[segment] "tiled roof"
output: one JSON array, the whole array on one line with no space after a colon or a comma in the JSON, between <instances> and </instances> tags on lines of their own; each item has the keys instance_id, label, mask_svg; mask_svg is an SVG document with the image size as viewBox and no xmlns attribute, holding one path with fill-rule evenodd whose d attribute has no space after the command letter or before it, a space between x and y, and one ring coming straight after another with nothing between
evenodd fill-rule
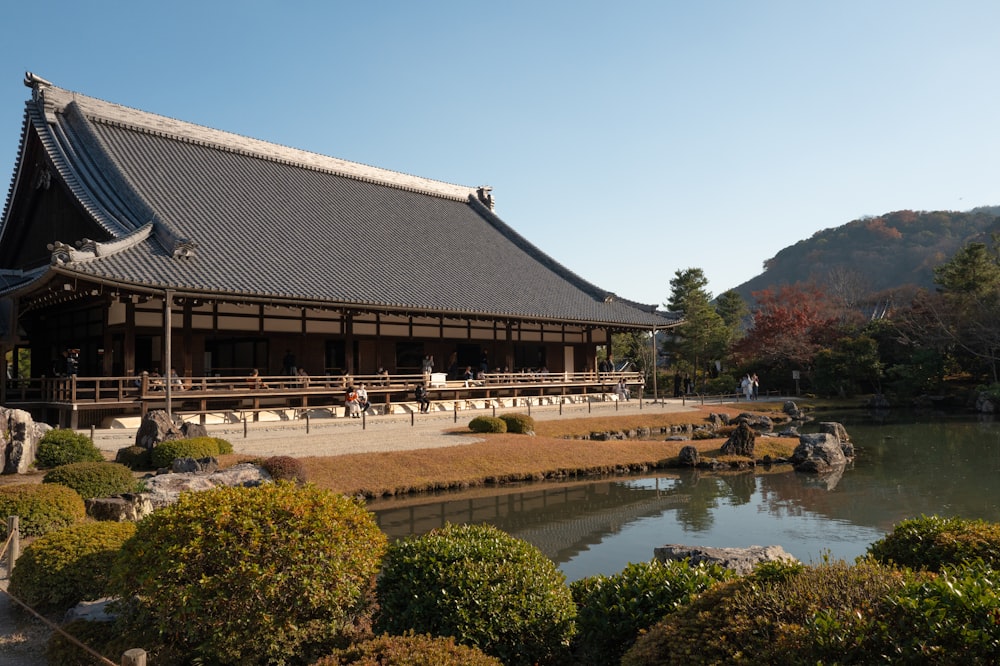
<instances>
[{"instance_id":1,"label":"tiled roof","mask_svg":"<svg viewBox=\"0 0 1000 666\"><path fill-rule=\"evenodd\" d=\"M391 309L635 326L661 326L668 322L653 308L614 297L570 272L520 236L478 199L476 190L309 153L130 109L43 84L35 83L35 103L29 103L29 115L60 173L86 210L110 235L104 244L86 246L60 264L60 271L72 271L112 282L268 299L357 305ZM153 234L142 231L152 221ZM69 244L81 239L55 239Z\"/></svg>"}]
</instances>

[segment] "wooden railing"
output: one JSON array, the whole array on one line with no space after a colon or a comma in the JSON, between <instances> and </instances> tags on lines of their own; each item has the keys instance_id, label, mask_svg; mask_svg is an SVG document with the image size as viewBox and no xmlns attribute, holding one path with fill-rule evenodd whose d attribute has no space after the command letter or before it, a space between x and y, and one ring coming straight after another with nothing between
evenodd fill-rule
<instances>
[{"instance_id":1,"label":"wooden railing","mask_svg":"<svg viewBox=\"0 0 1000 666\"><path fill-rule=\"evenodd\" d=\"M412 403L417 385L424 383L432 400L452 400L597 393L615 393L618 382L624 380L634 395L642 385L642 374L633 372L596 373L592 372L556 373L488 373L472 380L448 379L442 374L347 375L314 377L281 375L263 376L216 376L167 378L144 373L137 377L96 377L76 376L9 380L5 388L4 405L29 410L58 410L60 424L76 427L81 412L103 412L102 416L133 413L145 414L148 410L165 408L169 405L172 410L189 414L204 414L233 410L255 414L270 409L289 409L301 414L313 409L343 407L347 387L365 385L371 404Z\"/></svg>"}]
</instances>

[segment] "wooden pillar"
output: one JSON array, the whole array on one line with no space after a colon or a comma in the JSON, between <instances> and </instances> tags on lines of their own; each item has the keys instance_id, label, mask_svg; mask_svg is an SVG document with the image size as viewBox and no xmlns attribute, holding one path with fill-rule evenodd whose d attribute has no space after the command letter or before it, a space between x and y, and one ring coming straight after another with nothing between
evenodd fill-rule
<instances>
[{"instance_id":1,"label":"wooden pillar","mask_svg":"<svg viewBox=\"0 0 1000 666\"><path fill-rule=\"evenodd\" d=\"M183 377L191 377L193 373L193 307L190 297L184 300L182 323L182 338L181 367L178 371L179 375Z\"/></svg>"},{"instance_id":2,"label":"wooden pillar","mask_svg":"<svg viewBox=\"0 0 1000 666\"><path fill-rule=\"evenodd\" d=\"M104 350L102 358L102 375L108 377L113 375L114 354L113 345L113 337L110 325L108 320L110 313L113 299L109 294L105 298L103 337L102 345Z\"/></svg>"},{"instance_id":3,"label":"wooden pillar","mask_svg":"<svg viewBox=\"0 0 1000 666\"><path fill-rule=\"evenodd\" d=\"M123 368L125 376L134 376L139 370L135 364L135 303L130 299L125 301L126 310L124 335L123 340Z\"/></svg>"},{"instance_id":4,"label":"wooden pillar","mask_svg":"<svg viewBox=\"0 0 1000 666\"><path fill-rule=\"evenodd\" d=\"M506 344L505 357L505 367L512 371L514 368L513 341L513 328L511 323L507 322L505 326L505 340Z\"/></svg>"},{"instance_id":5,"label":"wooden pillar","mask_svg":"<svg viewBox=\"0 0 1000 666\"><path fill-rule=\"evenodd\" d=\"M163 300L163 372L166 411L168 419L172 419L172 389L173 385L172 376L173 363L172 356L172 320L173 290L165 290Z\"/></svg>"},{"instance_id":6,"label":"wooden pillar","mask_svg":"<svg viewBox=\"0 0 1000 666\"><path fill-rule=\"evenodd\" d=\"M345 313L344 322L345 369L348 375L355 375L354 360L354 346L353 313Z\"/></svg>"}]
</instances>

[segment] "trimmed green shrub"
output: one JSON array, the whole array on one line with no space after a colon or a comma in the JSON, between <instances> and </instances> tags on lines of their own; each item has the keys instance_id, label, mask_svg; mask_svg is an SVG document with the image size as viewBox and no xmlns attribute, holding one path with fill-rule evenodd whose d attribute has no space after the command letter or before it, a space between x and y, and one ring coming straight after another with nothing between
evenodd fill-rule
<instances>
[{"instance_id":1,"label":"trimmed green shrub","mask_svg":"<svg viewBox=\"0 0 1000 666\"><path fill-rule=\"evenodd\" d=\"M535 422L533 418L525 414L512 413L502 414L498 417L505 422L507 427L507 432L517 434L524 434L533 433L535 428Z\"/></svg>"},{"instance_id":2,"label":"trimmed green shrub","mask_svg":"<svg viewBox=\"0 0 1000 666\"><path fill-rule=\"evenodd\" d=\"M377 569L385 550L387 538L360 502L310 485L301 486L280 482L253 487L227 487L181 494L177 502L154 512L140 522L135 536L124 544L113 569L111 589L118 598L138 600L121 610L131 632L146 627L159 635L161 642L205 663L276 664L315 658L347 644L356 628L368 620Z\"/></svg>"},{"instance_id":3,"label":"trimmed green shrub","mask_svg":"<svg viewBox=\"0 0 1000 666\"><path fill-rule=\"evenodd\" d=\"M87 436L78 433L70 429L54 429L47 432L38 443L35 459L36 466L42 468L52 468L62 465L79 462L99 462L105 459L102 453Z\"/></svg>"},{"instance_id":4,"label":"trimmed green shrub","mask_svg":"<svg viewBox=\"0 0 1000 666\"><path fill-rule=\"evenodd\" d=\"M937 571L948 565L958 565L978 559L994 567L1000 566L1000 524L954 517L924 516L899 522L889 534L869 546L868 553L879 562L918 569Z\"/></svg>"},{"instance_id":5,"label":"trimmed green shrub","mask_svg":"<svg viewBox=\"0 0 1000 666\"><path fill-rule=\"evenodd\" d=\"M468 425L469 429L473 432L480 433L503 433L507 432L507 425L502 419L488 416L477 416L470 421Z\"/></svg>"},{"instance_id":6,"label":"trimmed green shrub","mask_svg":"<svg viewBox=\"0 0 1000 666\"><path fill-rule=\"evenodd\" d=\"M503 666L502 662L495 658L484 654L477 648L456 644L453 637L435 637L410 633L402 636L383 635L354 645L331 656L318 660L312 666Z\"/></svg>"},{"instance_id":7,"label":"trimmed green shrub","mask_svg":"<svg viewBox=\"0 0 1000 666\"><path fill-rule=\"evenodd\" d=\"M753 574L714 586L679 608L637 639L621 660L621 666L660 666L672 664L812 664L821 663L807 625L821 612L840 619L870 616L891 593L904 589L904 573L865 560L852 567L842 562L813 567L766 569L762 576ZM871 663L865 660L838 658L835 663Z\"/></svg>"},{"instance_id":8,"label":"trimmed green shrub","mask_svg":"<svg viewBox=\"0 0 1000 666\"><path fill-rule=\"evenodd\" d=\"M300 484L307 482L307 475L306 470L301 460L290 456L273 456L261 461L260 466L264 468L274 481L288 481Z\"/></svg>"},{"instance_id":9,"label":"trimmed green shrub","mask_svg":"<svg viewBox=\"0 0 1000 666\"><path fill-rule=\"evenodd\" d=\"M147 470L152 469L151 454L150 450L141 446L135 445L119 449L116 454L115 462L126 466L133 470Z\"/></svg>"},{"instance_id":10,"label":"trimmed green shrub","mask_svg":"<svg viewBox=\"0 0 1000 666\"><path fill-rule=\"evenodd\" d=\"M455 636L460 643L474 646L500 659L508 666L555 663L565 658L574 630L575 606L564 576L537 548L490 525L449 525L420 536L399 541L391 545L384 561L377 588L380 607L376 623L377 630L395 634L411 631L439 636Z\"/></svg>"},{"instance_id":11,"label":"trimmed green shrub","mask_svg":"<svg viewBox=\"0 0 1000 666\"><path fill-rule=\"evenodd\" d=\"M22 536L41 536L83 520L86 514L84 501L77 492L66 486L55 484L23 483L0 487L0 516L19 516L19 530ZM7 534L6 518L0 521L0 537L6 538Z\"/></svg>"},{"instance_id":12,"label":"trimmed green shrub","mask_svg":"<svg viewBox=\"0 0 1000 666\"><path fill-rule=\"evenodd\" d=\"M688 602L690 598L721 581L736 577L731 571L718 565L691 565L687 562L663 562L653 560L645 563L629 564L621 573L611 576L594 576L574 582L570 588L578 608L577 625L578 632L574 642L575 654L579 663L594 664L617 664L641 631L653 625L677 607Z\"/></svg>"},{"instance_id":13,"label":"trimmed green shrub","mask_svg":"<svg viewBox=\"0 0 1000 666\"><path fill-rule=\"evenodd\" d=\"M122 464L109 462L83 462L63 465L46 473L41 482L60 484L76 490L84 499L109 496L139 491L139 483L129 468Z\"/></svg>"},{"instance_id":14,"label":"trimmed green shrub","mask_svg":"<svg viewBox=\"0 0 1000 666\"><path fill-rule=\"evenodd\" d=\"M189 458L200 459L213 457L234 452L232 446L227 440L211 437L197 437L186 439L170 440L159 443L153 449L151 453L151 463L154 468L160 468L169 467L176 458Z\"/></svg>"},{"instance_id":15,"label":"trimmed green shrub","mask_svg":"<svg viewBox=\"0 0 1000 666\"><path fill-rule=\"evenodd\" d=\"M997 591L1000 587L1000 571L978 563L967 567L947 567L939 574L923 572L909 581L901 591L892 594L871 614L842 613L837 616L821 610L809 625L813 644L819 646L815 655L829 663L873 663L883 655L890 656L892 663L925 664L1000 664L1000 628Z\"/></svg>"},{"instance_id":16,"label":"trimmed green shrub","mask_svg":"<svg viewBox=\"0 0 1000 666\"><path fill-rule=\"evenodd\" d=\"M96 599L107 596L108 578L115 555L125 541L135 533L136 525L130 522L91 522L76 524L42 536L28 545L19 559L11 575L10 592L41 612L65 611L81 601Z\"/></svg>"}]
</instances>

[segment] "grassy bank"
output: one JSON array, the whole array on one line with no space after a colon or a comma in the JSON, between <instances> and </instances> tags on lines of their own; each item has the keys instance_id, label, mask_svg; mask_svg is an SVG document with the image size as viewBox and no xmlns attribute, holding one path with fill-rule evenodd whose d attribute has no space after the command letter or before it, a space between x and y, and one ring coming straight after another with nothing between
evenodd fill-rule
<instances>
[{"instance_id":1,"label":"grassy bank","mask_svg":"<svg viewBox=\"0 0 1000 666\"><path fill-rule=\"evenodd\" d=\"M683 441L664 441L664 434L657 440L624 440L600 441L573 439L594 432L618 431L646 427L655 430L670 426L704 423L711 412L735 416L746 409L723 406L682 413L658 413L654 410L638 415L546 420L536 423L536 436L504 434L487 435L485 441L460 444L469 432L463 428L455 428L456 446L446 448L302 458L309 480L324 488L347 494L375 497L443 489L461 488L489 484L579 475L618 473L671 466L683 446L695 445L702 455L718 457L725 438ZM764 438L758 441L757 457L788 457L798 443L795 439ZM753 406L755 411L775 416L780 406L759 403Z\"/></svg>"}]
</instances>

